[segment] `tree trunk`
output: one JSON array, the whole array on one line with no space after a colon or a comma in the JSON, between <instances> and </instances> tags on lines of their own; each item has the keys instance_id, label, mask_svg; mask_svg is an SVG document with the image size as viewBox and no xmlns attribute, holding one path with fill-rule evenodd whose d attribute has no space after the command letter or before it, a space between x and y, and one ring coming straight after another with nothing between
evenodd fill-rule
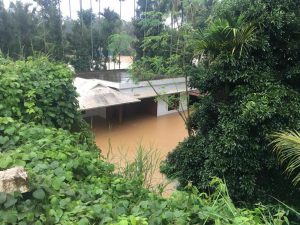
<instances>
[{"instance_id":1,"label":"tree trunk","mask_svg":"<svg viewBox=\"0 0 300 225\"><path fill-rule=\"evenodd\" d=\"M121 5L122 0L119 0L120 4L120 20L122 20L122 3Z\"/></svg>"},{"instance_id":2,"label":"tree trunk","mask_svg":"<svg viewBox=\"0 0 300 225\"><path fill-rule=\"evenodd\" d=\"M82 42L83 32L83 22L82 7L82 0L80 0L80 18L81 32L81 40Z\"/></svg>"},{"instance_id":3,"label":"tree trunk","mask_svg":"<svg viewBox=\"0 0 300 225\"><path fill-rule=\"evenodd\" d=\"M134 1L134 21L136 18L136 0L132 0Z\"/></svg>"},{"instance_id":4,"label":"tree trunk","mask_svg":"<svg viewBox=\"0 0 300 225\"><path fill-rule=\"evenodd\" d=\"M183 0L181 0L181 28L183 25L184 20L183 22L184 19L184 9Z\"/></svg>"},{"instance_id":5,"label":"tree trunk","mask_svg":"<svg viewBox=\"0 0 300 225\"><path fill-rule=\"evenodd\" d=\"M46 26L45 28L46 24L45 26L45 20L43 20L43 34L44 48L45 53L47 53L46 38Z\"/></svg>"},{"instance_id":6,"label":"tree trunk","mask_svg":"<svg viewBox=\"0 0 300 225\"><path fill-rule=\"evenodd\" d=\"M58 1L59 10L60 22L61 39L62 55L64 60L65 51L64 48L63 33L63 28L62 24L63 18L62 20L61 5L61 1Z\"/></svg>"},{"instance_id":7,"label":"tree trunk","mask_svg":"<svg viewBox=\"0 0 300 225\"><path fill-rule=\"evenodd\" d=\"M80 18L81 33L80 40L81 38L80 43L80 49L82 50L83 35L83 22L82 7L82 0L79 0L80 6L80 16L79 20ZM82 55L82 51L80 51L80 54L79 56L81 59Z\"/></svg>"},{"instance_id":8,"label":"tree trunk","mask_svg":"<svg viewBox=\"0 0 300 225\"><path fill-rule=\"evenodd\" d=\"M93 50L94 46L93 45L93 28L92 24L93 26L92 21L92 17L91 15L90 26L91 40L91 52L92 64L93 66L93 61L94 57ZM91 13L93 12L92 1L93 0L90 0L90 5Z\"/></svg>"},{"instance_id":9,"label":"tree trunk","mask_svg":"<svg viewBox=\"0 0 300 225\"><path fill-rule=\"evenodd\" d=\"M71 0L69 0L69 13L70 19L72 19L71 6Z\"/></svg>"},{"instance_id":10,"label":"tree trunk","mask_svg":"<svg viewBox=\"0 0 300 225\"><path fill-rule=\"evenodd\" d=\"M101 13L101 0L97 0L99 1L99 7L98 5L99 9L99 19L100 21Z\"/></svg>"}]
</instances>

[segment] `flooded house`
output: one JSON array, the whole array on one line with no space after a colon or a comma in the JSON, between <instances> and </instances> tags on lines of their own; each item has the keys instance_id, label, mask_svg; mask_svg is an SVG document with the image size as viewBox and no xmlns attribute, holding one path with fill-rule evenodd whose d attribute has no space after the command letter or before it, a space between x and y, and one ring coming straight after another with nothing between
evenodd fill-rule
<instances>
[{"instance_id":1,"label":"flooded house","mask_svg":"<svg viewBox=\"0 0 300 225\"><path fill-rule=\"evenodd\" d=\"M110 121L118 121L120 124L126 117L133 117L141 113L158 117L174 113L178 111L183 111L187 109L186 86L185 80L183 77L159 79L148 81L134 82L131 78L127 70L114 70L112 71L91 72L79 73L75 79L74 84L79 95L78 98L79 104L83 117L90 118L92 123L94 117L100 117L105 120ZM170 104L167 98L177 99L175 103Z\"/></svg>"},{"instance_id":2,"label":"flooded house","mask_svg":"<svg viewBox=\"0 0 300 225\"><path fill-rule=\"evenodd\" d=\"M96 72L78 73L74 83L79 95L78 98L79 104L83 117L90 123L95 136L95 140L103 155L109 161L117 165L121 164L128 161L134 161L137 149L141 146L150 152L154 150L156 158L160 161L164 159L168 153L176 147L178 143L184 139L188 134L185 128L185 123L177 112L187 110L186 85L184 77L151 80L151 81L134 82L126 70L117 70L115 71ZM165 183L165 178L156 167L152 180L153 184ZM168 98L175 97L175 104L168 104ZM173 189L172 183L168 188Z\"/></svg>"}]
</instances>

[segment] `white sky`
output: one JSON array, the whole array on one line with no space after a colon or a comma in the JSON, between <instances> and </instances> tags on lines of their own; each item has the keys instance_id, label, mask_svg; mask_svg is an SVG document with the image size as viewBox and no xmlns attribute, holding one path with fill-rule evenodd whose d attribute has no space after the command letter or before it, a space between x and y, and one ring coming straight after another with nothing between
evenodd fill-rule
<instances>
[{"instance_id":1,"label":"white sky","mask_svg":"<svg viewBox=\"0 0 300 225\"><path fill-rule=\"evenodd\" d=\"M128 21L132 20L131 19L134 15L134 1L136 0L125 0L122 4L122 19ZM119 0L101 0L101 12L103 12L104 8L110 7L110 9L112 9L119 14ZM80 0L71 0L72 19L76 19L77 17L77 11L79 11L80 7ZM69 0L61 0L61 8L63 16L65 17L69 16ZM98 2L95 1L97 0L92 0L93 10L93 11L97 16L98 14ZM82 0L83 4L83 9L89 9L90 7L90 0ZM3 0L5 7L8 7L10 2L16 2L16 0ZM21 2L26 3L33 3L33 0L21 0Z\"/></svg>"}]
</instances>

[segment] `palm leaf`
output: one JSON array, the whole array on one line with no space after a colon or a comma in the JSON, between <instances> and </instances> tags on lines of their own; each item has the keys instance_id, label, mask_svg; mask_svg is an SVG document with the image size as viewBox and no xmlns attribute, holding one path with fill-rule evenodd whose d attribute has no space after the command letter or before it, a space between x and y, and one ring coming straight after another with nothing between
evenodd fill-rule
<instances>
[{"instance_id":1,"label":"palm leaf","mask_svg":"<svg viewBox=\"0 0 300 225\"><path fill-rule=\"evenodd\" d=\"M244 52L246 55L250 49L253 48L256 42L256 28L253 24L245 22L242 16L237 20L239 21L234 21L226 19L219 19L212 21L208 28L204 31L200 40L196 45L196 50L200 54L203 52L205 52L213 57L212 59L220 53L220 52L225 51L231 52L233 56L237 51L240 58Z\"/></svg>"},{"instance_id":2,"label":"palm leaf","mask_svg":"<svg viewBox=\"0 0 300 225\"><path fill-rule=\"evenodd\" d=\"M275 139L272 143L274 146L274 152L277 154L279 162L282 164L286 164L287 166L285 170L285 171L289 176L294 175L293 184L296 185L300 182L300 133L296 131L289 131L285 132L278 132L271 136Z\"/></svg>"}]
</instances>

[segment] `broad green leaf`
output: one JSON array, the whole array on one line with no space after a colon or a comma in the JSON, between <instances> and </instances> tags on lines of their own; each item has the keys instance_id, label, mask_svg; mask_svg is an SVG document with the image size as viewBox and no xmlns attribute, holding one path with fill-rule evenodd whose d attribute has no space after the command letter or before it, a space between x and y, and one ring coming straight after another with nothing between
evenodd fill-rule
<instances>
[{"instance_id":1,"label":"broad green leaf","mask_svg":"<svg viewBox=\"0 0 300 225\"><path fill-rule=\"evenodd\" d=\"M11 206L15 205L16 201L17 203L17 199L16 199L12 196L8 195L7 198L6 202L4 203L4 207L7 208L11 207Z\"/></svg>"},{"instance_id":2,"label":"broad green leaf","mask_svg":"<svg viewBox=\"0 0 300 225\"><path fill-rule=\"evenodd\" d=\"M10 127L8 127L8 128L4 130L4 133L8 135L12 135L16 130L16 127L12 126Z\"/></svg>"},{"instance_id":3,"label":"broad green leaf","mask_svg":"<svg viewBox=\"0 0 300 225\"><path fill-rule=\"evenodd\" d=\"M6 143L8 140L9 142L9 137L5 136L0 136L0 145L2 145Z\"/></svg>"},{"instance_id":4,"label":"broad green leaf","mask_svg":"<svg viewBox=\"0 0 300 225\"><path fill-rule=\"evenodd\" d=\"M81 225L89 225L89 220L87 218L84 218L80 219L80 220L78 224Z\"/></svg>"},{"instance_id":5,"label":"broad green leaf","mask_svg":"<svg viewBox=\"0 0 300 225\"><path fill-rule=\"evenodd\" d=\"M0 192L0 205L4 203L5 202L7 198L7 194L2 192Z\"/></svg>"},{"instance_id":6,"label":"broad green leaf","mask_svg":"<svg viewBox=\"0 0 300 225\"><path fill-rule=\"evenodd\" d=\"M33 192L33 197L39 200L43 200L45 197L45 193L43 189L37 189L37 190Z\"/></svg>"}]
</instances>

